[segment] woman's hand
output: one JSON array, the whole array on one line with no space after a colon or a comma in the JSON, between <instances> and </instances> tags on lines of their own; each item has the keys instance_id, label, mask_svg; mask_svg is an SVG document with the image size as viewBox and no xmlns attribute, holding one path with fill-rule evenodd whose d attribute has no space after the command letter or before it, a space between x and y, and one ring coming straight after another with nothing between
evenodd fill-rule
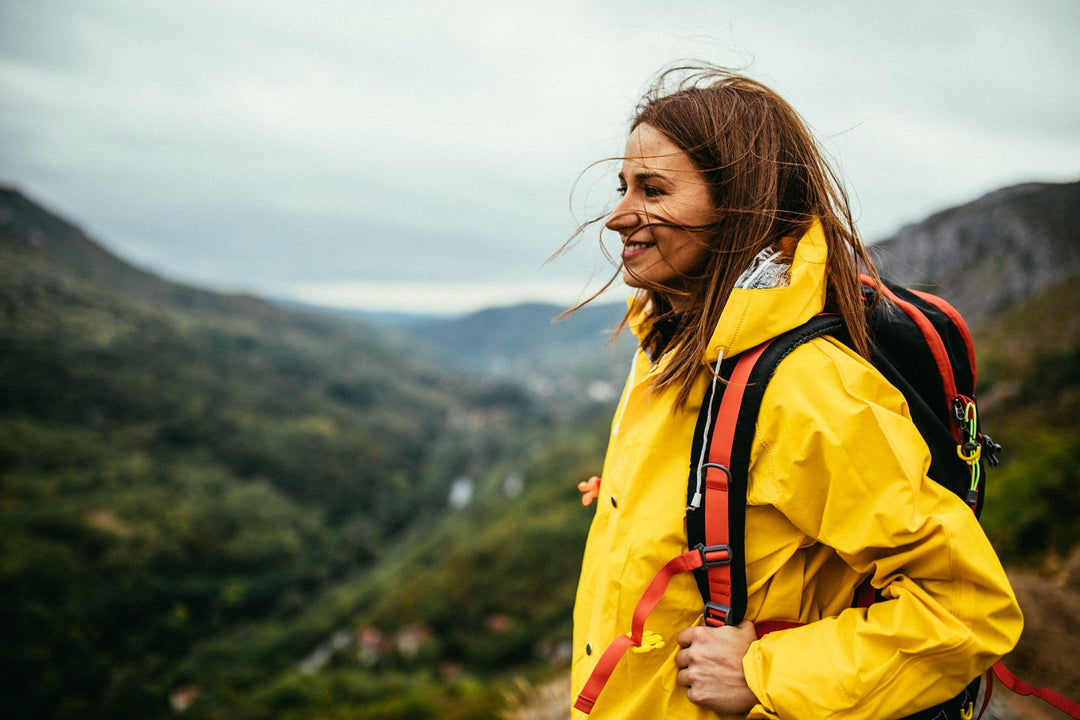
<instances>
[{"instance_id":1,"label":"woman's hand","mask_svg":"<svg viewBox=\"0 0 1080 720\"><path fill-rule=\"evenodd\" d=\"M681 630L676 639L682 648L674 658L679 669L677 683L687 688L687 698L695 704L720 713L746 713L758 702L745 680L742 661L751 644L757 637L753 623L745 620L737 626L713 627L697 626Z\"/></svg>"}]
</instances>

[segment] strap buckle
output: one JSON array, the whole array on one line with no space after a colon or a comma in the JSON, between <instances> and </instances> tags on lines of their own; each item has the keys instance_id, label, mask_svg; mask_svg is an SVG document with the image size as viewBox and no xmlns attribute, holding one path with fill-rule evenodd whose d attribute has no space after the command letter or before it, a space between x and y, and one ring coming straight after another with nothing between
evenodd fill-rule
<instances>
[{"instance_id":1,"label":"strap buckle","mask_svg":"<svg viewBox=\"0 0 1080 720\"><path fill-rule=\"evenodd\" d=\"M730 606L724 605L713 601L705 602L704 613L704 618L705 624L712 627L725 626L730 624L731 614L732 610Z\"/></svg>"},{"instance_id":2,"label":"strap buckle","mask_svg":"<svg viewBox=\"0 0 1080 720\"><path fill-rule=\"evenodd\" d=\"M703 544L699 544L694 547L700 553L702 560L702 566L706 569L719 566L730 565L732 561L732 554L730 546L726 544L707 546Z\"/></svg>"}]
</instances>

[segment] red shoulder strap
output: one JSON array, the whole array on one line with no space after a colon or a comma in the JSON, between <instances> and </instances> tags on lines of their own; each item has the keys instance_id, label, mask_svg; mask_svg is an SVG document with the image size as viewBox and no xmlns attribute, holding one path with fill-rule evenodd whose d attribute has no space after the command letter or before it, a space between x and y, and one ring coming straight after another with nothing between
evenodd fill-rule
<instances>
[{"instance_id":1,"label":"red shoulder strap","mask_svg":"<svg viewBox=\"0 0 1080 720\"><path fill-rule=\"evenodd\" d=\"M729 482L731 478L731 458L736 426L751 372L768 343L741 354L724 391L715 422L715 428L708 451L708 461L705 466L705 527L706 551L728 548L730 557L731 537ZM715 627L728 624L732 603L732 588L731 561L706 564L710 598L705 607L705 624ZM739 512L746 511L740 507Z\"/></svg>"},{"instance_id":2,"label":"red shoulder strap","mask_svg":"<svg viewBox=\"0 0 1080 720\"><path fill-rule=\"evenodd\" d=\"M951 319L963 338L964 344L972 374L972 389L977 385L977 365L975 357L973 340L969 329L965 320L953 306L943 299L930 293L926 293L913 289L912 292L935 306Z\"/></svg>"}]
</instances>

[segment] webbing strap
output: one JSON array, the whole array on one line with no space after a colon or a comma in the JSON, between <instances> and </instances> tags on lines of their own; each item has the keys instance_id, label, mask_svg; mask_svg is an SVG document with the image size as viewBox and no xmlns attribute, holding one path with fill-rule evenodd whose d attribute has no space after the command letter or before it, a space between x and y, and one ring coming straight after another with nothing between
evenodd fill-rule
<instances>
[{"instance_id":1,"label":"webbing strap","mask_svg":"<svg viewBox=\"0 0 1080 720\"><path fill-rule=\"evenodd\" d=\"M993 675L1007 688L1017 694L1025 696L1035 696L1064 712L1073 718L1080 720L1080 704L1046 688L1037 688L1019 679L1004 666L1003 662L999 661L992 666Z\"/></svg>"},{"instance_id":2,"label":"webbing strap","mask_svg":"<svg viewBox=\"0 0 1080 720\"><path fill-rule=\"evenodd\" d=\"M640 599L634 611L631 634L620 636L613 641L602 655L575 702L574 707L588 715L619 661L629 648L641 646L645 622L664 594L671 579L676 575L702 567L705 559L699 550L691 550L668 561L655 576Z\"/></svg>"},{"instance_id":3,"label":"webbing strap","mask_svg":"<svg viewBox=\"0 0 1080 720\"><path fill-rule=\"evenodd\" d=\"M741 354L725 389L717 415L714 433L710 447L709 462L730 467L734 435L734 431L751 371L759 358L770 343L766 343Z\"/></svg>"},{"instance_id":4,"label":"webbing strap","mask_svg":"<svg viewBox=\"0 0 1080 720\"><path fill-rule=\"evenodd\" d=\"M704 525L706 545L710 547L731 546L731 535L729 486L735 429L751 373L756 363L768 345L767 343L741 354L724 391L715 422L715 429L710 443L705 480ZM731 563L712 566L707 569L710 600L705 617L705 624L715 627L725 625L728 619L707 611L711 608L718 608L729 612L732 605ZM733 558L733 562L743 562L741 555ZM737 508L737 512L744 512L744 508Z\"/></svg>"}]
</instances>

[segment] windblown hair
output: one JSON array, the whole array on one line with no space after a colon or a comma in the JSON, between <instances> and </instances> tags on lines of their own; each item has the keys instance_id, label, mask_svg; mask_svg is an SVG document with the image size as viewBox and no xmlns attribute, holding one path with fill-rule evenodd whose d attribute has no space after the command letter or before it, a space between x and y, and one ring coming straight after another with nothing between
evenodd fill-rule
<instances>
[{"instance_id":1,"label":"windblown hair","mask_svg":"<svg viewBox=\"0 0 1080 720\"><path fill-rule=\"evenodd\" d=\"M675 291L684 294L674 336L664 337L656 329L644 338L643 347L652 354L670 348L671 358L654 380L655 391L678 387L677 404L683 406L703 365L707 346L736 281L760 251L771 246L791 257L795 243L817 218L827 240L827 308L843 317L856 351L868 356L868 336L858 273L876 274L851 217L847 196L802 119L777 93L761 83L727 69L710 66L680 66L664 70L639 102L630 129L646 123L662 133L689 156L706 180L716 212L714 222L700 230L708 249L702 266L673 287L648 286L638 291L618 331L625 330L631 317L645 315L657 329L674 314L667 298ZM649 222L664 223L664 218L648 218Z\"/></svg>"}]
</instances>

